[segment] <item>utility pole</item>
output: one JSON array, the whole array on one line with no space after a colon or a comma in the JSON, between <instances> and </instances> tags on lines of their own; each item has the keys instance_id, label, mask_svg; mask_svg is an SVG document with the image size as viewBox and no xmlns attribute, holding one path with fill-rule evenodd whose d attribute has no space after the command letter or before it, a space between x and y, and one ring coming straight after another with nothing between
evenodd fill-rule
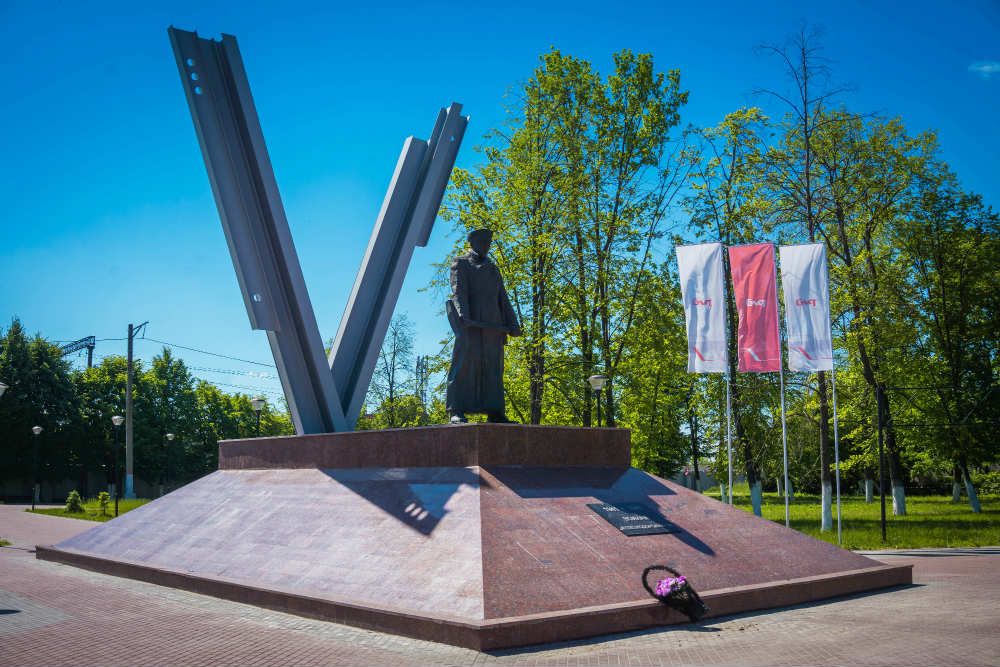
<instances>
[{"instance_id":1,"label":"utility pole","mask_svg":"<svg viewBox=\"0 0 1000 667\"><path fill-rule=\"evenodd\" d=\"M133 345L134 337L149 323L146 321L136 327L132 324L128 324L127 353L126 409L126 471L124 498L135 499L134 484L134 452L133 429Z\"/></svg>"}]
</instances>

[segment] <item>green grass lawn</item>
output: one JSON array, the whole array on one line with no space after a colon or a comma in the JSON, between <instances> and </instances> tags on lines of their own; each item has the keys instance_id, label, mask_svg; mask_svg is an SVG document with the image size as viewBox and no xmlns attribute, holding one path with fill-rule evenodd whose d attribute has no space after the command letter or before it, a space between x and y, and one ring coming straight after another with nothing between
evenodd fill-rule
<instances>
[{"instance_id":1,"label":"green grass lawn","mask_svg":"<svg viewBox=\"0 0 1000 667\"><path fill-rule=\"evenodd\" d=\"M115 518L115 511L114 500L112 499L107 510L107 515L101 515L100 506L95 497L84 502L85 512L79 513L68 512L63 508L50 508L30 510L25 511L41 514L79 519L102 522ZM148 503L151 499L119 499L119 515L123 514L144 504Z\"/></svg>"},{"instance_id":2,"label":"green grass lawn","mask_svg":"<svg viewBox=\"0 0 1000 667\"><path fill-rule=\"evenodd\" d=\"M907 516L893 517L890 496L886 500L887 541L881 539L879 498L876 494L874 503L865 503L863 496L841 496L841 510L844 548L857 550L932 547L1000 546L1000 496L981 496L982 514L973 513L964 495L961 503L951 503L951 496L907 496ZM807 494L797 494L789 509L790 527L833 544L837 544L836 499L833 508L834 518L833 531L820 533L820 496ZM785 515L784 498L775 493L763 493L762 516L784 525ZM747 484L735 486L734 505L752 512ZM719 490L716 486L705 493L711 497L719 498Z\"/></svg>"}]
</instances>

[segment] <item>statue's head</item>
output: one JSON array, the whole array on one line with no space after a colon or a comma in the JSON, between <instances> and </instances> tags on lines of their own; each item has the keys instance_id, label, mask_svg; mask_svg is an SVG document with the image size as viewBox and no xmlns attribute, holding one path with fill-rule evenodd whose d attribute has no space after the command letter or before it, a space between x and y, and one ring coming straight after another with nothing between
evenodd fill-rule
<instances>
[{"instance_id":1,"label":"statue's head","mask_svg":"<svg viewBox=\"0 0 1000 667\"><path fill-rule=\"evenodd\" d=\"M476 254L482 257L486 256L492 241L493 233L490 229L477 229L472 231L468 235L469 245Z\"/></svg>"}]
</instances>

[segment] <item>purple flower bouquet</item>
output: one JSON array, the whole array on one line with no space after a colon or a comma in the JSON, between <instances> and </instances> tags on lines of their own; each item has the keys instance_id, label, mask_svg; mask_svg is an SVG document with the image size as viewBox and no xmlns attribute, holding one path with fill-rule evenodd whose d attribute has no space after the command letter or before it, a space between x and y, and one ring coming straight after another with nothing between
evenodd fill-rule
<instances>
[{"instance_id":1,"label":"purple flower bouquet","mask_svg":"<svg viewBox=\"0 0 1000 667\"><path fill-rule=\"evenodd\" d=\"M658 565L647 567L644 571L642 577L643 585L651 595L663 603L683 613L693 622L700 620L709 610L702 601L685 576L680 575L677 571L667 566ZM656 580L655 586L650 586L650 573L664 571L674 575Z\"/></svg>"}]
</instances>

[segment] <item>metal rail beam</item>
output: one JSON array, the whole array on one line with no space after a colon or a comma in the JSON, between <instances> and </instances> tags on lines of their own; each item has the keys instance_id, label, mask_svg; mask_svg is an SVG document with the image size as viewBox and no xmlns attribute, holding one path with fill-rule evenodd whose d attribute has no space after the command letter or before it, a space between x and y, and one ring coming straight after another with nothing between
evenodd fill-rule
<instances>
[{"instance_id":1,"label":"metal rail beam","mask_svg":"<svg viewBox=\"0 0 1000 667\"><path fill-rule=\"evenodd\" d=\"M415 246L426 246L468 122L457 102L440 111L429 139L406 138L328 359L324 364L322 344L273 174L235 38L225 34L220 43L171 27L168 31L252 328L266 330L297 433L312 433L350 430L356 424Z\"/></svg>"},{"instance_id":2,"label":"metal rail beam","mask_svg":"<svg viewBox=\"0 0 1000 667\"><path fill-rule=\"evenodd\" d=\"M461 105L454 102L448 109L440 111L429 141L412 138L406 140L373 231L329 357L330 366L339 389L346 420L352 429L359 417L379 353L415 247L426 245L469 118L460 115Z\"/></svg>"},{"instance_id":3,"label":"metal rail beam","mask_svg":"<svg viewBox=\"0 0 1000 667\"><path fill-rule=\"evenodd\" d=\"M323 346L283 208L236 40L233 36L224 34L221 41L200 38L196 33L170 27L168 31L234 265L252 328L266 331L297 433L315 433L348 430L334 381L325 364Z\"/></svg>"}]
</instances>

